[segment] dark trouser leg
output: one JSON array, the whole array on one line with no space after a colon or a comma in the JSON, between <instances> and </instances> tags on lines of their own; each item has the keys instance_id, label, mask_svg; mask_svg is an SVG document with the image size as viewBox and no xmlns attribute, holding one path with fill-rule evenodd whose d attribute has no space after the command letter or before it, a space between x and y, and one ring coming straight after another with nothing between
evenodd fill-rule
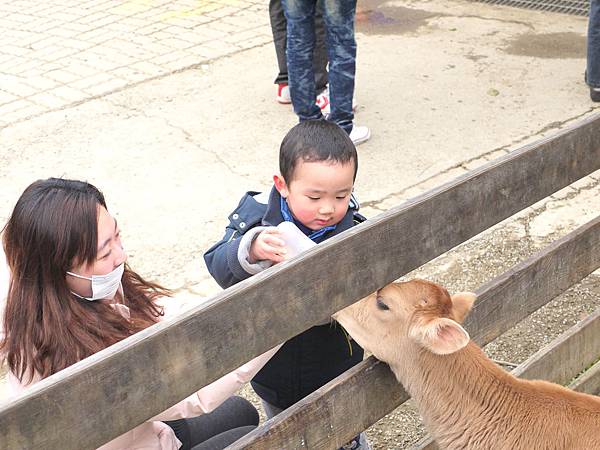
<instances>
[{"instance_id":1,"label":"dark trouser leg","mask_svg":"<svg viewBox=\"0 0 600 450\"><path fill-rule=\"evenodd\" d=\"M356 62L356 42L354 36L354 24L356 5L356 0L324 0L324 18L326 25L326 37L329 62L329 82L331 113L328 120L335 122L349 134L352 130L354 115L352 109L352 104L354 89Z\"/></svg>"},{"instance_id":2,"label":"dark trouser leg","mask_svg":"<svg viewBox=\"0 0 600 450\"><path fill-rule=\"evenodd\" d=\"M176 419L178 420L163 421L172 428L178 440L181 441L182 445L178 450L190 450L191 446L191 438L189 428L187 421L189 419Z\"/></svg>"},{"instance_id":3,"label":"dark trouser leg","mask_svg":"<svg viewBox=\"0 0 600 450\"><path fill-rule=\"evenodd\" d=\"M279 72L275 80L275 84L288 83L288 72L286 58L286 48L287 24L281 3L281 0L270 0L269 7L270 21L277 60Z\"/></svg>"},{"instance_id":4,"label":"dark trouser leg","mask_svg":"<svg viewBox=\"0 0 600 450\"><path fill-rule=\"evenodd\" d=\"M222 433L213 437L208 440L193 447L191 450L222 450L256 428L253 426L247 426L245 427L239 427Z\"/></svg>"},{"instance_id":5,"label":"dark trouser leg","mask_svg":"<svg viewBox=\"0 0 600 450\"><path fill-rule=\"evenodd\" d=\"M283 6L287 21L287 55L288 73L290 93L294 110L301 121L308 120L322 119L321 109L316 105L315 76L313 65L313 52L315 44L315 24L314 20L316 0L282 0Z\"/></svg>"},{"instance_id":6,"label":"dark trouser leg","mask_svg":"<svg viewBox=\"0 0 600 450\"><path fill-rule=\"evenodd\" d=\"M270 419L283 411L283 409L273 405L261 399L262 404L265 411L265 415L266 415L268 419Z\"/></svg>"},{"instance_id":7,"label":"dark trouser leg","mask_svg":"<svg viewBox=\"0 0 600 450\"><path fill-rule=\"evenodd\" d=\"M323 18L323 0L318 0L315 18L315 46L313 58L313 64L315 76L316 90L317 94L321 92L326 88L328 81L327 65L328 61L325 41L326 37L325 24Z\"/></svg>"},{"instance_id":8,"label":"dark trouser leg","mask_svg":"<svg viewBox=\"0 0 600 450\"><path fill-rule=\"evenodd\" d=\"M211 413L202 415L196 417L164 422L174 430L177 437L183 444L182 449L187 450L216 436L240 427L254 427L258 425L259 421L258 413L252 404L243 398L234 396L229 398Z\"/></svg>"},{"instance_id":9,"label":"dark trouser leg","mask_svg":"<svg viewBox=\"0 0 600 450\"><path fill-rule=\"evenodd\" d=\"M284 83L288 83L288 73L286 57L287 23L281 2L281 0L270 0L269 7L270 21L277 60L279 73L275 80L275 84ZM325 27L322 15L322 0L317 1L317 8L315 18L315 26L316 40L313 58L313 65L317 92L324 90L328 82L327 69L327 54L325 46Z\"/></svg>"},{"instance_id":10,"label":"dark trouser leg","mask_svg":"<svg viewBox=\"0 0 600 450\"><path fill-rule=\"evenodd\" d=\"M590 0L590 6L588 24L587 49L587 84L591 87L600 88L600 0Z\"/></svg>"}]
</instances>

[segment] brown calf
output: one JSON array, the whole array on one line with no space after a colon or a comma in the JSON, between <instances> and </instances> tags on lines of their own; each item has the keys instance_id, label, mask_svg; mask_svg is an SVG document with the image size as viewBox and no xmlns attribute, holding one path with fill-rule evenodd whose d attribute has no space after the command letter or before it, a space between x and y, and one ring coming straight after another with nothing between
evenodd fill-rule
<instances>
[{"instance_id":1,"label":"brown calf","mask_svg":"<svg viewBox=\"0 0 600 450\"><path fill-rule=\"evenodd\" d=\"M358 343L380 360L386 362L414 400L429 430L441 449L506 450L583 450L600 449L600 397L577 393L550 382L521 380L506 372L494 364L475 343L471 342L468 334L460 325L470 310L475 298L475 294L463 293L450 297L444 287L422 280L414 280L409 282L391 284L334 315Z\"/></svg>"}]
</instances>

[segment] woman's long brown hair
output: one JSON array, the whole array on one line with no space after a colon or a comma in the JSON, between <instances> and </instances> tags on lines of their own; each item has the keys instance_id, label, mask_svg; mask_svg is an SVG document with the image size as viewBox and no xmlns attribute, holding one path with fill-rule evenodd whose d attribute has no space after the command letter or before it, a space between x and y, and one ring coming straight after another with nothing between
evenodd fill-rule
<instances>
[{"instance_id":1,"label":"woman's long brown hair","mask_svg":"<svg viewBox=\"0 0 600 450\"><path fill-rule=\"evenodd\" d=\"M35 373L44 378L65 368L155 323L163 313L162 308L155 304L156 298L171 294L168 290L154 283L146 281L126 265L122 280L124 303L130 310L130 320L126 319L112 306L104 302L82 300L72 294L66 282L66 272L76 265L83 263L93 263L97 257L97 236L98 206L107 207L103 194L91 184L79 181L51 178L34 182L21 195L3 231L3 243L11 277L3 321L5 336L0 342L0 353L5 356L9 369L22 381L29 382Z\"/></svg>"}]
</instances>

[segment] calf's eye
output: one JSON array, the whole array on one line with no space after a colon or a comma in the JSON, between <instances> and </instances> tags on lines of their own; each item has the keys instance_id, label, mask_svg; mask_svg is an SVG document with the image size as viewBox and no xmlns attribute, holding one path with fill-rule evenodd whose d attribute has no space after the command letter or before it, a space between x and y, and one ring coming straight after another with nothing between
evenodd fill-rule
<instances>
[{"instance_id":1,"label":"calf's eye","mask_svg":"<svg viewBox=\"0 0 600 450\"><path fill-rule=\"evenodd\" d=\"M378 296L376 300L378 309L383 310L389 310L389 308L384 302L382 297Z\"/></svg>"}]
</instances>

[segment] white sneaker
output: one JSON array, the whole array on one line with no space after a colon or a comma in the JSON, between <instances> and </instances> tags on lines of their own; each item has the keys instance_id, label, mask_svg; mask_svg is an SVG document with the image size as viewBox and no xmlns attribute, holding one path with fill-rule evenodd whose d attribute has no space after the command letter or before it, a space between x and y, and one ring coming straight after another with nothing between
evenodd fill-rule
<instances>
[{"instance_id":1,"label":"white sneaker","mask_svg":"<svg viewBox=\"0 0 600 450\"><path fill-rule=\"evenodd\" d=\"M276 98L279 103L284 104L290 104L291 102L291 98L288 84L286 83L281 83L277 85L277 94Z\"/></svg>"},{"instance_id":2,"label":"white sneaker","mask_svg":"<svg viewBox=\"0 0 600 450\"><path fill-rule=\"evenodd\" d=\"M358 126L354 125L351 132L349 136L354 144L355 146L365 142L370 139L371 135L370 129L365 126Z\"/></svg>"}]
</instances>

